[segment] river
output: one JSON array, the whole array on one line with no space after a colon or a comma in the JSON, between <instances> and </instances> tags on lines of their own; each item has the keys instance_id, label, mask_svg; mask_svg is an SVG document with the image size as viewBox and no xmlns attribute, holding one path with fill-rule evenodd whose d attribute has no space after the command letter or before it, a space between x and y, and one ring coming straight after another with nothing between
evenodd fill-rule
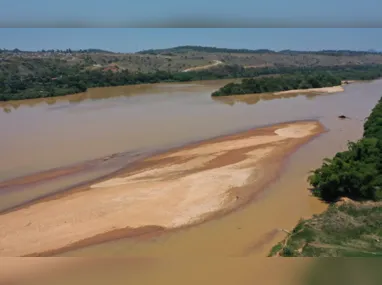
<instances>
[{"instance_id":1,"label":"river","mask_svg":"<svg viewBox=\"0 0 382 285\"><path fill-rule=\"evenodd\" d=\"M68 252L63 256L117 256L132 257L177 258L212 259L210 268L217 269L219 265L216 260L232 257L245 257L244 264L256 263L252 258L265 256L272 245L282 238L284 234L276 229L291 229L301 217L307 217L324 210L326 206L309 195L306 179L309 171L320 165L323 158L331 156L345 148L348 141L360 138L364 121L381 96L382 81L349 84L343 93L316 95L287 96L264 96L259 101L258 96L247 96L212 99L210 93L230 81L225 80L188 83L184 84L162 84L92 89L86 93L59 98L3 104L4 113L0 113L1 142L0 181L54 168L83 162L119 153L127 154L154 151L243 130L288 121L318 119L328 131L299 149L284 163L283 172L254 202L226 216L192 227L147 239L122 239ZM32 186L13 190L3 185L1 206L3 210L26 202L39 196L48 194L64 187L114 171L126 163L128 156L119 156L118 162L108 167L97 167L75 179L63 180L53 187L46 184L43 190ZM169 270L172 280L182 280L182 270L177 274ZM340 114L348 116L350 120L338 120Z\"/></svg>"}]
</instances>

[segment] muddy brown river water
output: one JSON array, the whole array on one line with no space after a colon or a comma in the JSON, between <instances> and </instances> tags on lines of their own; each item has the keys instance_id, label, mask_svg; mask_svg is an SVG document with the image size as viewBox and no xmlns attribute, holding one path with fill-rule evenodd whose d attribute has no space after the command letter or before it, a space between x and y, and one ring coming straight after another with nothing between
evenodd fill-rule
<instances>
[{"instance_id":1,"label":"muddy brown river water","mask_svg":"<svg viewBox=\"0 0 382 285\"><path fill-rule=\"evenodd\" d=\"M159 274L144 277L146 282L157 281L161 284L178 281L184 284L194 284L192 280L183 280L182 275L193 259L196 266L200 261L210 259L209 268L218 271L222 268L231 268L233 275L241 275L239 279L216 278L220 284L232 284L233 280L247 282L259 279L248 269L255 264L263 264L258 257L264 257L275 243L284 237L280 229L291 229L301 217L307 217L324 210L326 206L309 195L306 179L310 170L319 166L324 158L344 149L348 140L356 140L362 136L363 122L382 95L382 80L348 85L342 93L316 95L260 96L246 96L212 99L210 93L230 81L224 80L176 84L162 84L94 89L82 94L58 98L1 104L4 111L0 115L0 128L2 136L0 143L0 212L32 200L115 171L134 159L134 155L165 149L213 137L272 124L300 120L319 120L328 131L300 148L284 161L282 174L263 191L254 201L230 214L192 227L152 237L117 240L90 246L63 253L62 256L118 256L140 258L167 258L190 259L173 265L178 268L176 272L169 270L158 271L162 264L151 271ZM45 170L77 164L81 165L84 161L88 161L86 167L75 175L64 176L41 183L31 183L24 185L6 181ZM235 258L240 258L241 267L233 265ZM340 114L348 116L350 120L338 120ZM273 274L260 271L257 274L270 276ZM118 153L106 162L105 157ZM138 282L142 276L133 279Z\"/></svg>"}]
</instances>

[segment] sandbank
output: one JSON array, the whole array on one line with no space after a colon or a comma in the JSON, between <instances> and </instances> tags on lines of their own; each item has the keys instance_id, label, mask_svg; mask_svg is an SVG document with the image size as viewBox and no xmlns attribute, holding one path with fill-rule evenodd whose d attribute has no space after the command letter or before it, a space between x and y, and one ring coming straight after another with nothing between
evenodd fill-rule
<instances>
[{"instance_id":1,"label":"sandbank","mask_svg":"<svg viewBox=\"0 0 382 285\"><path fill-rule=\"evenodd\" d=\"M290 90L278 92L273 93L273 94L278 95L289 94L308 93L332 93L343 92L344 90L343 86L341 85L337 86L328 87L316 88L302 89Z\"/></svg>"},{"instance_id":2,"label":"sandbank","mask_svg":"<svg viewBox=\"0 0 382 285\"><path fill-rule=\"evenodd\" d=\"M235 208L250 200L254 193L262 190L266 182L270 182L277 173L275 166L280 166L284 158L298 147L324 131L323 125L314 121L307 121L281 124L205 141L147 158L136 164L134 168L113 178L89 185L85 191L72 192L54 199L40 202L0 215L0 256L14 256L37 255L46 252L52 252L62 249L70 249L71 245L99 242L128 235L127 229L174 229L194 224L216 215Z\"/></svg>"}]
</instances>

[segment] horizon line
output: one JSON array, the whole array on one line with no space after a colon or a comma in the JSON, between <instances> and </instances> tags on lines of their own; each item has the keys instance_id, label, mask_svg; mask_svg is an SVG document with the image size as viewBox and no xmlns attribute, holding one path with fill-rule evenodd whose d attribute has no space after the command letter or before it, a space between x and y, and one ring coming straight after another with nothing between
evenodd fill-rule
<instances>
[{"instance_id":1,"label":"horizon line","mask_svg":"<svg viewBox=\"0 0 382 285\"><path fill-rule=\"evenodd\" d=\"M313 50L305 49L307 50L284 49L277 50L266 48L259 48L255 49L247 48L230 48L214 46L192 45L181 45L165 48L154 48L144 49L134 52L114 51L106 49L100 48L87 48L73 49L69 47L60 49L54 48L49 48L37 50L33 50L21 49L16 47L12 49L6 48L0 48L0 52L15 52L15 50L22 53L28 53L55 52L65 52L69 50L73 52L90 51L94 51L96 54L98 49L100 54L101 53L129 54L133 54L154 51L158 52L163 51L171 50L179 48L205 48L218 49L214 52L224 52L218 50L229 50L227 52L228 54L230 49L232 52L237 51L244 51L248 53L264 51L264 53L268 52L277 53L289 53L287 52L305 53L346 52L371 53L382 53L382 49L369 48L368 50L362 49L325 49ZM207 51L207 53L213 53L213 51Z\"/></svg>"}]
</instances>

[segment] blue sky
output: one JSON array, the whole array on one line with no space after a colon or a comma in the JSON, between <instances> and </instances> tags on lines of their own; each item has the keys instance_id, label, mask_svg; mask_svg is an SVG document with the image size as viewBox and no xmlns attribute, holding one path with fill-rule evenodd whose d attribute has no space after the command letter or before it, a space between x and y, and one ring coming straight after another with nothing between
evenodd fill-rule
<instances>
[{"instance_id":1,"label":"blue sky","mask_svg":"<svg viewBox=\"0 0 382 285\"><path fill-rule=\"evenodd\" d=\"M382 26L381 20L382 0L264 0L260 1L252 0L221 0L217 1L197 0L188 1L172 0L69 0L62 1L48 0L0 0L0 26L19 26L28 27L43 26L48 27L57 26L75 27L87 25L102 27L108 26L129 27L143 26L156 27L164 24L168 26L178 27L186 22L201 26L208 25L207 20L223 25L232 27L237 23L241 24L274 26L296 25L300 27L307 26L323 26L327 27L348 26L356 27L363 26Z\"/></svg>"},{"instance_id":2,"label":"blue sky","mask_svg":"<svg viewBox=\"0 0 382 285\"><path fill-rule=\"evenodd\" d=\"M180 45L199 45L232 48L240 48L257 49L266 48L276 50L288 49L303 50L342 49L362 50L375 49L382 50L382 29L352 28L333 29L327 28L284 29L278 28L255 28L251 29L241 28L234 29L222 28L218 29L210 28L178 28L133 28L129 29L117 28L28 28L0 28L0 48L12 49L17 48L25 50L58 49L70 48L74 49L99 48L119 52L135 52L143 49L172 47Z\"/></svg>"},{"instance_id":3,"label":"blue sky","mask_svg":"<svg viewBox=\"0 0 382 285\"><path fill-rule=\"evenodd\" d=\"M163 48L181 45L202 45L235 48L268 48L277 50L286 49L312 50L329 49L350 49L361 50L382 48L382 0L233 0L194 0L190 1L168 0L74 0L57 1L53 0L0 0L0 48L17 48L30 50L56 48L61 49L99 48L122 52L131 52L152 48ZM209 29L205 27L222 27L219 29ZM306 29L291 29L299 26ZM20 29L7 29L11 27L17 27ZM86 30L82 27L94 27ZM198 29L194 27L203 27L206 29ZM43 27L55 29L39 29ZM371 29L379 26L381 29ZM274 29L261 29L266 27ZM164 29L170 27L174 29Z\"/></svg>"}]
</instances>

